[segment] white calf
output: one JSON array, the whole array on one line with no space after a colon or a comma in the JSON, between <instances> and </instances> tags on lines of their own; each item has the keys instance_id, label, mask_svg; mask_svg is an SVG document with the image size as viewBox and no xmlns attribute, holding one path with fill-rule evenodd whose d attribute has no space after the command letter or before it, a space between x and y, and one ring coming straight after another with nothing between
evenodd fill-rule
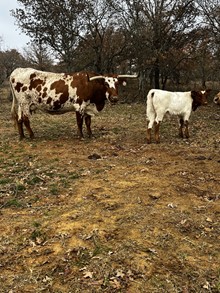
<instances>
[{"instance_id":1,"label":"white calf","mask_svg":"<svg viewBox=\"0 0 220 293\"><path fill-rule=\"evenodd\" d=\"M167 112L172 115L176 115L179 117L180 121L179 135L183 138L185 132L185 137L187 138L189 137L188 124L189 119L192 110L195 111L198 106L205 105L207 104L207 96L210 90L202 91L174 92L167 91L156 89L151 89L147 96L147 105L146 112L148 124L147 129L147 143L151 143L151 130L154 124L155 128L155 139L158 144L160 141L159 128L164 116ZM185 131L183 131L185 125Z\"/></svg>"}]
</instances>

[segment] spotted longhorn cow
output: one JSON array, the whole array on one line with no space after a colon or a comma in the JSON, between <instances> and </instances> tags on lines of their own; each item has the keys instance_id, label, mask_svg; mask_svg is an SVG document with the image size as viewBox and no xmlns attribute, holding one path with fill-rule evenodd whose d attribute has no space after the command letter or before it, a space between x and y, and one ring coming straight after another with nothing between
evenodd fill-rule
<instances>
[{"instance_id":1,"label":"spotted longhorn cow","mask_svg":"<svg viewBox=\"0 0 220 293\"><path fill-rule=\"evenodd\" d=\"M95 115L104 108L107 99L110 103L116 103L118 100L118 88L120 84L126 85L126 79L137 77L134 75L97 75L93 73L80 72L71 74L46 72L41 71L30 68L17 68L10 74L10 83L13 99L11 111L13 118L18 129L20 139L24 138L23 124L24 124L30 137L33 138L34 134L30 125L30 115L38 109L51 114L61 114L75 110L78 129L78 133L81 138L83 137L83 122L85 122L89 138L92 134L91 127L91 117Z\"/></svg>"}]
</instances>

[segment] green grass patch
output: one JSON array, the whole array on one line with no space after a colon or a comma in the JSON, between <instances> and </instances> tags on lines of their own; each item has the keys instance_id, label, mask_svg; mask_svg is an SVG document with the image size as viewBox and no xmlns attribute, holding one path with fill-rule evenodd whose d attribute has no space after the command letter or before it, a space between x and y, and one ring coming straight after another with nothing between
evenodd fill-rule
<instances>
[{"instance_id":1,"label":"green grass patch","mask_svg":"<svg viewBox=\"0 0 220 293\"><path fill-rule=\"evenodd\" d=\"M9 207L13 207L18 208L23 207L23 205L19 200L14 198L14 199L9 200L4 204L2 205L7 208Z\"/></svg>"},{"instance_id":2,"label":"green grass patch","mask_svg":"<svg viewBox=\"0 0 220 293\"><path fill-rule=\"evenodd\" d=\"M81 176L77 173L69 173L68 179L75 180L75 179L79 179L80 177Z\"/></svg>"},{"instance_id":3,"label":"green grass patch","mask_svg":"<svg viewBox=\"0 0 220 293\"><path fill-rule=\"evenodd\" d=\"M55 185L51 185L50 189L50 193L53 195L59 195L59 188Z\"/></svg>"},{"instance_id":4,"label":"green grass patch","mask_svg":"<svg viewBox=\"0 0 220 293\"><path fill-rule=\"evenodd\" d=\"M13 181L9 178L3 178L1 179L0 180L0 185L4 185L12 182Z\"/></svg>"},{"instance_id":5,"label":"green grass patch","mask_svg":"<svg viewBox=\"0 0 220 293\"><path fill-rule=\"evenodd\" d=\"M16 197L18 194L19 193L26 190L26 188L23 184L17 183L16 184L14 187L14 188L13 192Z\"/></svg>"},{"instance_id":6,"label":"green grass patch","mask_svg":"<svg viewBox=\"0 0 220 293\"><path fill-rule=\"evenodd\" d=\"M36 176L33 176L31 179L27 180L27 184L30 185L35 185L42 182L43 181L40 177Z\"/></svg>"},{"instance_id":7,"label":"green grass patch","mask_svg":"<svg viewBox=\"0 0 220 293\"><path fill-rule=\"evenodd\" d=\"M16 188L18 192L19 191L23 191L27 189L26 188L23 184L17 184Z\"/></svg>"}]
</instances>

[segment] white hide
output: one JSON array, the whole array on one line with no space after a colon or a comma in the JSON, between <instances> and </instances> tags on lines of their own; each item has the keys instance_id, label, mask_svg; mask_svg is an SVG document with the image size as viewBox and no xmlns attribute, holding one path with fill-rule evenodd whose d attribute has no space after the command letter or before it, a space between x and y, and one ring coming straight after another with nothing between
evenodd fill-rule
<instances>
[{"instance_id":1,"label":"white hide","mask_svg":"<svg viewBox=\"0 0 220 293\"><path fill-rule=\"evenodd\" d=\"M146 109L147 121L149 121L148 126L149 129L153 127L154 122L158 123L162 121L165 114L169 113L172 115L177 115L185 120L183 121L188 121L192 110L192 101L191 92L173 92L156 89L149 90L147 97L147 107Z\"/></svg>"},{"instance_id":2,"label":"white hide","mask_svg":"<svg viewBox=\"0 0 220 293\"><path fill-rule=\"evenodd\" d=\"M75 111L79 108L79 104L77 102L78 97L76 93L77 88L70 85L73 79L74 78L63 73L44 72L30 68L16 68L12 73L10 77L10 81L12 92L13 97L12 112L14 111L15 103L17 103L18 111L18 120L20 120L23 114L28 117L30 116L31 112L37 110L44 111L50 113L54 112L63 113L70 111ZM68 86L69 96L68 100L62 106L58 111L53 111L51 108L51 104L47 103L48 96L52 98L52 103L59 99L62 93L56 91L56 89L50 89L51 84L58 80L64 81L66 86ZM36 75L36 79L40 79L44 81L44 88L47 88L47 97L43 98L41 103L38 102L39 97L39 93L35 88L29 89L30 81L30 74ZM20 82L22 85L27 87L24 93L21 89L18 93L13 87L13 79L15 82ZM74 102L71 101L71 97L72 98Z\"/></svg>"}]
</instances>

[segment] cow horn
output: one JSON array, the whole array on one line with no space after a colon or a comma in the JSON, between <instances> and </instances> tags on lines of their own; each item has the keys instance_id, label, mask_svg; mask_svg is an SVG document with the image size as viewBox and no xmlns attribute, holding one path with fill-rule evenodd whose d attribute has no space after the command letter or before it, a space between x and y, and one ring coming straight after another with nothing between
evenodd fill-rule
<instances>
[{"instance_id":1,"label":"cow horn","mask_svg":"<svg viewBox=\"0 0 220 293\"><path fill-rule=\"evenodd\" d=\"M121 78L138 78L138 75L119 75L116 77Z\"/></svg>"},{"instance_id":2,"label":"cow horn","mask_svg":"<svg viewBox=\"0 0 220 293\"><path fill-rule=\"evenodd\" d=\"M100 75L98 76L89 77L89 81L95 80L98 79L105 79L105 76Z\"/></svg>"}]
</instances>

